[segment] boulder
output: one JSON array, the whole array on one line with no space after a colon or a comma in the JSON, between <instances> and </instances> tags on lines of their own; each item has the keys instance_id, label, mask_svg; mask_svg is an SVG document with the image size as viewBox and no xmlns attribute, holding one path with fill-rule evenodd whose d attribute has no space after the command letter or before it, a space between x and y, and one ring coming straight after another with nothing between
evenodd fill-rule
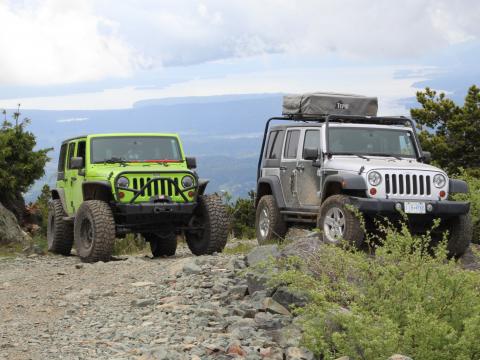
<instances>
[{"instance_id":1,"label":"boulder","mask_svg":"<svg viewBox=\"0 0 480 360\"><path fill-rule=\"evenodd\" d=\"M395 354L393 355L388 359L391 360L413 360L409 357L404 355L399 354Z\"/></svg>"},{"instance_id":2,"label":"boulder","mask_svg":"<svg viewBox=\"0 0 480 360\"><path fill-rule=\"evenodd\" d=\"M286 360L312 360L314 359L314 355L309 350L296 347L290 347L286 349L285 356Z\"/></svg>"},{"instance_id":3,"label":"boulder","mask_svg":"<svg viewBox=\"0 0 480 360\"><path fill-rule=\"evenodd\" d=\"M308 301L308 295L299 291L294 290L285 286L280 286L282 287L277 288L273 294L271 298L288 309L292 305L296 307L301 307L305 306Z\"/></svg>"},{"instance_id":4,"label":"boulder","mask_svg":"<svg viewBox=\"0 0 480 360\"><path fill-rule=\"evenodd\" d=\"M259 246L255 248L247 254L246 259L246 263L250 266L255 266L265 261L268 261L269 258L277 258L280 256L280 252L278 246L273 244L274 245L267 245Z\"/></svg>"},{"instance_id":5,"label":"boulder","mask_svg":"<svg viewBox=\"0 0 480 360\"><path fill-rule=\"evenodd\" d=\"M258 291L266 291L269 295L270 296L273 292L274 289L268 287L268 282L270 278L264 273L259 273L255 271L256 272L248 272L246 275L246 279L248 288L248 292L249 294L253 294Z\"/></svg>"},{"instance_id":6,"label":"boulder","mask_svg":"<svg viewBox=\"0 0 480 360\"><path fill-rule=\"evenodd\" d=\"M29 242L29 237L20 227L14 214L3 206L4 205L0 204L0 244L9 244L16 243L25 244Z\"/></svg>"},{"instance_id":7,"label":"boulder","mask_svg":"<svg viewBox=\"0 0 480 360\"><path fill-rule=\"evenodd\" d=\"M281 252L281 256L285 257L292 256L297 256L301 258L306 259L313 254L317 253L321 248L323 244L320 238L316 232L312 232L305 236L294 239L291 243L287 244Z\"/></svg>"},{"instance_id":8,"label":"boulder","mask_svg":"<svg viewBox=\"0 0 480 360\"><path fill-rule=\"evenodd\" d=\"M282 305L277 302L270 297L265 297L267 298L264 298L262 303L264 310L273 313L289 316L291 315L290 311Z\"/></svg>"}]
</instances>

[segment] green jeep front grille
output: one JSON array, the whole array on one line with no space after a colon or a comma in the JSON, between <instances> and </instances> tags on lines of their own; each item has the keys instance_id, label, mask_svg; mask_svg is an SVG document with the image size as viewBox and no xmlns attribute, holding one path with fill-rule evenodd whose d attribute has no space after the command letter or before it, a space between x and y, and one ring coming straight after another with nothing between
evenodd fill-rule
<instances>
[{"instance_id":1,"label":"green jeep front grille","mask_svg":"<svg viewBox=\"0 0 480 360\"><path fill-rule=\"evenodd\" d=\"M159 197L164 196L169 198L173 201L182 203L186 201L184 199L181 195L179 190L183 189L181 182L181 178L188 174L175 175L162 173L157 175L149 174L127 174L121 175L129 179L129 189L139 190L145 186L150 180L157 178L161 178L160 180L151 182L135 200L134 203L143 202L148 202L154 197ZM133 191L121 190L118 192L124 194L118 198L122 202L130 202L135 194ZM188 196L189 190L183 193L189 201L193 201L193 196ZM167 178L172 180L177 186L176 188Z\"/></svg>"},{"instance_id":2,"label":"green jeep front grille","mask_svg":"<svg viewBox=\"0 0 480 360\"><path fill-rule=\"evenodd\" d=\"M147 197L162 195L171 197L174 196L180 196L180 191L176 190L172 183L166 180L159 180L151 183L147 188L140 196L141 197L149 196ZM151 177L134 177L130 179L130 187L136 190L140 189L153 178ZM179 179L177 178L172 179L176 185L179 186Z\"/></svg>"}]
</instances>

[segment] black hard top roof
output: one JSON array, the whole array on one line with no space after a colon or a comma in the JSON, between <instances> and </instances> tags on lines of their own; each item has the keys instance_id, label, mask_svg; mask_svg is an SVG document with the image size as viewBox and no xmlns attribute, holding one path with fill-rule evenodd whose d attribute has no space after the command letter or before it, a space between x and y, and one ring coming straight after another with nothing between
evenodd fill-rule
<instances>
[{"instance_id":1,"label":"black hard top roof","mask_svg":"<svg viewBox=\"0 0 480 360\"><path fill-rule=\"evenodd\" d=\"M67 139L62 142L62 144L68 143L75 140L82 139L86 138L87 136L88 135L84 135L82 136L78 136Z\"/></svg>"}]
</instances>

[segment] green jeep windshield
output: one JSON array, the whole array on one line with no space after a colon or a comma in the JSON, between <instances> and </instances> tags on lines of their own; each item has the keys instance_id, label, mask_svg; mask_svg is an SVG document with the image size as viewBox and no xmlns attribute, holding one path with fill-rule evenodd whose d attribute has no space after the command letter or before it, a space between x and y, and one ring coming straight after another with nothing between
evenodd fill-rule
<instances>
[{"instance_id":1,"label":"green jeep windshield","mask_svg":"<svg viewBox=\"0 0 480 360\"><path fill-rule=\"evenodd\" d=\"M415 146L413 140L412 132L405 130L371 128L365 128L331 127L329 130L329 152L333 154L342 155L360 155L383 156L412 157L416 156Z\"/></svg>"},{"instance_id":2,"label":"green jeep windshield","mask_svg":"<svg viewBox=\"0 0 480 360\"><path fill-rule=\"evenodd\" d=\"M174 162L178 162L182 161L182 157L179 144L177 138L165 136L120 136L116 137L95 137L91 139L91 163L118 162L166 162L170 161Z\"/></svg>"}]
</instances>

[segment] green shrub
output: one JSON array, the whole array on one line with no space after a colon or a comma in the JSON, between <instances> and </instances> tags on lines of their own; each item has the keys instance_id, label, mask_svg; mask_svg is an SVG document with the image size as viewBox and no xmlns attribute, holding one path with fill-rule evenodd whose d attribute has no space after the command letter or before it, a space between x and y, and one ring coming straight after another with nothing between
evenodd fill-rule
<instances>
[{"instance_id":1,"label":"green shrub","mask_svg":"<svg viewBox=\"0 0 480 360\"><path fill-rule=\"evenodd\" d=\"M272 279L278 284L286 284L296 289L309 289L311 301L305 308L296 310L300 317L304 332L303 343L322 359L333 359L346 355L353 359L385 359L395 353L401 353L416 359L428 360L451 359L480 359L480 343L473 338L480 328L480 273L462 270L454 261L447 259L446 245L443 241L432 253L429 236L412 236L405 226L402 230L385 229L385 237L376 251L375 256L349 249L326 245L303 262L296 261L296 267L288 260L276 265L284 269Z\"/></svg>"},{"instance_id":2,"label":"green shrub","mask_svg":"<svg viewBox=\"0 0 480 360\"><path fill-rule=\"evenodd\" d=\"M51 190L48 184L45 184L42 188L41 192L34 204L34 205L38 210L40 214L41 219L40 228L40 233L45 237L47 233L48 217L48 205L51 198Z\"/></svg>"},{"instance_id":3,"label":"green shrub","mask_svg":"<svg viewBox=\"0 0 480 360\"><path fill-rule=\"evenodd\" d=\"M480 178L476 177L469 172L462 170L459 178L466 181L469 186L469 194L458 194L453 197L458 200L470 201L471 205L470 211L473 225L473 242L479 244L480 244Z\"/></svg>"},{"instance_id":4,"label":"green shrub","mask_svg":"<svg viewBox=\"0 0 480 360\"><path fill-rule=\"evenodd\" d=\"M146 243L143 237L133 234L129 234L122 238L116 240L114 246L114 255L123 255L134 254L142 252L146 247Z\"/></svg>"},{"instance_id":5,"label":"green shrub","mask_svg":"<svg viewBox=\"0 0 480 360\"><path fill-rule=\"evenodd\" d=\"M52 149L44 149L34 150L37 146L34 134L25 130L30 120L29 119L19 120L20 112L16 111L13 116L14 124L5 120L0 128L0 200L4 201L16 194L22 193L27 191L33 183L44 175L45 164L49 161L48 152Z\"/></svg>"},{"instance_id":6,"label":"green shrub","mask_svg":"<svg viewBox=\"0 0 480 360\"><path fill-rule=\"evenodd\" d=\"M238 242L240 243L237 243L233 246L229 246L227 245L223 251L223 253L229 255L242 254L246 254L252 250L255 246L254 244L242 242Z\"/></svg>"},{"instance_id":7,"label":"green shrub","mask_svg":"<svg viewBox=\"0 0 480 360\"><path fill-rule=\"evenodd\" d=\"M254 203L255 193L253 190L248 193L248 198L239 198L233 201L231 195L227 193L222 194L230 218L230 230L234 237L242 239L252 239L256 237L255 230L255 210Z\"/></svg>"}]
</instances>

